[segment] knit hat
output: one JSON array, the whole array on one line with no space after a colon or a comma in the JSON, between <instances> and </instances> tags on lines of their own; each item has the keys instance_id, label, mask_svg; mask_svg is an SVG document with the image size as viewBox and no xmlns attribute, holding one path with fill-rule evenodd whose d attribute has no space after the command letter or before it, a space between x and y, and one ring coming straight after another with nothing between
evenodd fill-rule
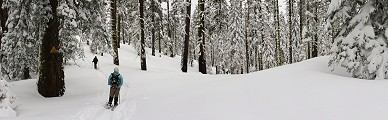
<instances>
[{"instance_id":1,"label":"knit hat","mask_svg":"<svg viewBox=\"0 0 388 120\"><path fill-rule=\"evenodd\" d=\"M119 68L117 67L115 67L114 70L114 72L119 72Z\"/></svg>"}]
</instances>

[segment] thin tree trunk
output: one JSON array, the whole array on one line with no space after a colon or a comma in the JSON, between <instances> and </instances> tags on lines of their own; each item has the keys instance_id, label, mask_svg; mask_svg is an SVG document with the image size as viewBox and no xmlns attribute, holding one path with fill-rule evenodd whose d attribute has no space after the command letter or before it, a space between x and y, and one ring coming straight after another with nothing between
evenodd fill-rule
<instances>
[{"instance_id":1,"label":"thin tree trunk","mask_svg":"<svg viewBox=\"0 0 388 120\"><path fill-rule=\"evenodd\" d=\"M158 11L161 13L159 13L160 17L160 29L158 33L159 37L158 42L159 53L160 55L162 51L161 50L161 46L162 48L161 43L162 35L161 35L163 32L163 27L164 29L163 24L163 15L162 10ZM159 0L159 4L160 3L163 1Z\"/></svg>"},{"instance_id":2,"label":"thin tree trunk","mask_svg":"<svg viewBox=\"0 0 388 120\"><path fill-rule=\"evenodd\" d=\"M313 25L314 29L314 41L312 43L312 58L317 57L318 57L318 33L316 32L318 32L317 28L318 30L317 26L319 21L318 22L318 18L315 18L314 17L315 22L314 20L315 25ZM314 9L315 7L314 13L315 17L319 16L317 15L318 9L318 8L316 4L318 3L314 4Z\"/></svg>"},{"instance_id":3,"label":"thin tree trunk","mask_svg":"<svg viewBox=\"0 0 388 120\"><path fill-rule=\"evenodd\" d=\"M203 74L207 74L206 63L204 48L205 44L205 37L204 30L205 32L204 24L205 26L204 21L204 19L205 15L204 17L205 5L205 0L199 0L199 3L198 3L200 11L200 26L198 30L198 35L200 47L200 54L198 62L199 60L199 72L201 72Z\"/></svg>"},{"instance_id":4,"label":"thin tree trunk","mask_svg":"<svg viewBox=\"0 0 388 120\"><path fill-rule=\"evenodd\" d=\"M304 20L304 1L306 0L300 0L299 3L299 20L300 18L299 25L299 33L300 39L299 41L302 41L304 36L303 35ZM298 46L298 42L296 43L296 47Z\"/></svg>"},{"instance_id":5,"label":"thin tree trunk","mask_svg":"<svg viewBox=\"0 0 388 120\"><path fill-rule=\"evenodd\" d=\"M280 26L279 15L279 11L278 0L274 0L275 8L275 24L276 34L275 32L276 36L276 58L277 66L281 66L282 64L281 58L280 43Z\"/></svg>"},{"instance_id":6,"label":"thin tree trunk","mask_svg":"<svg viewBox=\"0 0 388 120\"><path fill-rule=\"evenodd\" d=\"M141 70L147 70L146 61L145 46L145 39L144 28L145 30L144 23L144 0L139 0L140 5L139 10L140 8L139 12L140 10L140 18L141 34Z\"/></svg>"},{"instance_id":7,"label":"thin tree trunk","mask_svg":"<svg viewBox=\"0 0 388 120\"><path fill-rule=\"evenodd\" d=\"M65 91L64 75L63 66L63 54L56 51L60 49L59 32L59 28L60 24L59 19L57 15L58 0L50 0L50 4L52 12L52 16L47 24L48 27L45 32L41 44L40 63L39 80L37 84L38 88L38 92L45 97L55 97L62 96Z\"/></svg>"},{"instance_id":8,"label":"thin tree trunk","mask_svg":"<svg viewBox=\"0 0 388 120\"><path fill-rule=\"evenodd\" d=\"M155 26L156 28L155 23L155 1L153 0L151 0L151 9L152 13L151 18L151 25L152 23L151 34L152 34L151 37L152 44L151 49L152 47L152 54L150 55L155 56Z\"/></svg>"},{"instance_id":9,"label":"thin tree trunk","mask_svg":"<svg viewBox=\"0 0 388 120\"><path fill-rule=\"evenodd\" d=\"M121 31L122 33L121 28L121 14L118 14L117 23L117 48L120 48L121 36Z\"/></svg>"},{"instance_id":10,"label":"thin tree trunk","mask_svg":"<svg viewBox=\"0 0 388 120\"><path fill-rule=\"evenodd\" d=\"M251 2L252 1L247 1L247 12L246 23L245 28L246 26L245 33L245 44L246 60L246 72L249 73L249 49L248 46L249 48L248 37L249 26L248 28L249 23L249 19L250 15L249 17L250 12L249 9Z\"/></svg>"},{"instance_id":11,"label":"thin tree trunk","mask_svg":"<svg viewBox=\"0 0 388 120\"><path fill-rule=\"evenodd\" d=\"M288 25L289 23L289 59L288 63L290 64L293 63L293 47L292 49L293 45L293 20L292 22L293 14L293 0L289 0L288 3L289 1L289 7L288 5L289 14L288 18L289 20Z\"/></svg>"},{"instance_id":12,"label":"thin tree trunk","mask_svg":"<svg viewBox=\"0 0 388 120\"><path fill-rule=\"evenodd\" d=\"M259 63L259 71L263 70L264 67L263 62L264 64L263 60L263 56L262 54L263 50L262 52L263 49L259 49L258 55L259 59L258 57L259 61L258 59ZM261 37L259 45L260 45L264 46L262 45L264 42L264 28L262 25L260 28L260 35ZM259 1L259 10L260 16L259 14L260 21L263 17L263 16L261 4L262 4L261 0L257 0Z\"/></svg>"},{"instance_id":13,"label":"thin tree trunk","mask_svg":"<svg viewBox=\"0 0 388 120\"><path fill-rule=\"evenodd\" d=\"M311 40L307 42L307 59L310 59L312 55L311 54ZM307 2L305 3L306 5L306 11L307 11L311 10L309 8L309 1L308 0L304 2ZM311 22L309 18L308 20L306 17L306 22L305 24L307 27L310 22Z\"/></svg>"},{"instance_id":14,"label":"thin tree trunk","mask_svg":"<svg viewBox=\"0 0 388 120\"><path fill-rule=\"evenodd\" d=\"M190 33L190 23L191 7L191 0L186 0L187 4L186 5L186 12L187 14L185 16L185 24L186 22L185 29L186 34L185 32L184 48L183 48L184 50L182 60L182 64L181 68L182 72L187 72L188 56L188 50L189 52L188 48Z\"/></svg>"}]
</instances>

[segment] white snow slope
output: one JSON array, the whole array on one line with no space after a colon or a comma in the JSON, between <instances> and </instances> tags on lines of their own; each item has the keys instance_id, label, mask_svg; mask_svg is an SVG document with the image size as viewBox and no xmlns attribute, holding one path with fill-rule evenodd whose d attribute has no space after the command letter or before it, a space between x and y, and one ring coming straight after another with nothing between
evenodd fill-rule
<instances>
[{"instance_id":1,"label":"white snow slope","mask_svg":"<svg viewBox=\"0 0 388 120\"><path fill-rule=\"evenodd\" d=\"M327 66L328 57L321 57L301 62L245 75L203 75L197 72L197 67L190 68L188 73L181 73L180 68L180 58L170 58L162 55L155 57L148 55L147 60L148 71L141 71L139 59L131 46L123 45L120 51L120 71L124 78L124 85L121 91L121 102L115 111L106 110L103 106L108 100L108 91L107 78L115 66L110 55L98 56L100 62L99 70L93 70L91 61L94 55L87 51L86 59L76 61L65 67L65 76L66 92L63 97L43 98L37 92L36 79L13 82L14 86L11 90L18 96L21 106L17 111L19 116L15 117L0 118L2 120L388 120L388 80L363 80L351 78L342 73L332 73Z\"/></svg>"}]
</instances>

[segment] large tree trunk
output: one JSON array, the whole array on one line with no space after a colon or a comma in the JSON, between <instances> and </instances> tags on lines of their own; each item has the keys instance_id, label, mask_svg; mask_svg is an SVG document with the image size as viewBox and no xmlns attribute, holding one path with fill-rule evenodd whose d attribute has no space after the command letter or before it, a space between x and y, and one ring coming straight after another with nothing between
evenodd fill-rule
<instances>
[{"instance_id":1,"label":"large tree trunk","mask_svg":"<svg viewBox=\"0 0 388 120\"><path fill-rule=\"evenodd\" d=\"M56 97L64 95L65 90L64 75L63 66L62 61L63 63L63 57L62 53L55 51L60 49L59 32L59 28L60 24L59 19L57 15L58 0L50 0L50 4L52 12L51 14L52 16L47 24L48 27L45 32L43 38L41 46L40 63L39 80L37 84L38 88L38 92L45 97Z\"/></svg>"},{"instance_id":2,"label":"large tree trunk","mask_svg":"<svg viewBox=\"0 0 388 120\"><path fill-rule=\"evenodd\" d=\"M289 17L288 15L289 22L288 20L289 28L289 58L288 61L289 59L288 63L290 64L293 63L293 47L292 49L293 45L293 20L292 22L293 14L293 0L290 0L288 1L289 3L288 9L289 13Z\"/></svg>"},{"instance_id":3,"label":"large tree trunk","mask_svg":"<svg viewBox=\"0 0 388 120\"><path fill-rule=\"evenodd\" d=\"M199 3L198 3L201 14L200 21L200 26L198 30L198 35L200 47L200 54L198 62L199 60L199 72L201 72L203 74L207 74L206 63L204 48L205 44L205 37L204 30L205 32L204 24L205 26L204 22L204 18L205 4L205 0L199 0Z\"/></svg>"},{"instance_id":4,"label":"large tree trunk","mask_svg":"<svg viewBox=\"0 0 388 120\"><path fill-rule=\"evenodd\" d=\"M117 20L116 15L117 11L116 0L111 0L111 11L112 27L111 25L112 29L112 44L114 53L113 57L114 57L113 63L116 65L119 65L119 59L118 48L117 31L116 24L117 26Z\"/></svg>"},{"instance_id":5,"label":"large tree trunk","mask_svg":"<svg viewBox=\"0 0 388 120\"><path fill-rule=\"evenodd\" d=\"M189 4L186 4L186 12L187 14L185 16L185 24L186 22L185 29L185 33L186 31L185 35L184 46L184 50L182 60L182 64L181 68L182 72L187 72L188 56L188 50L189 52L188 47L189 43L190 27L190 23L191 7L191 0L187 0L185 1Z\"/></svg>"},{"instance_id":6,"label":"large tree trunk","mask_svg":"<svg viewBox=\"0 0 388 120\"><path fill-rule=\"evenodd\" d=\"M144 0L139 0L140 5L139 10L140 8L139 12L140 10L140 18L141 34L141 70L147 70L146 61L145 46L145 37L144 28L145 30L144 23Z\"/></svg>"}]
</instances>

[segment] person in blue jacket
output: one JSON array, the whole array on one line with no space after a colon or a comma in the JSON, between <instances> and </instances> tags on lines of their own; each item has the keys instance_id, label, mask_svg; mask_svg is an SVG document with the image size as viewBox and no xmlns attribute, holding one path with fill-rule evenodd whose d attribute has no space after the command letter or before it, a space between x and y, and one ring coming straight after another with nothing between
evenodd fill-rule
<instances>
[{"instance_id":1,"label":"person in blue jacket","mask_svg":"<svg viewBox=\"0 0 388 120\"><path fill-rule=\"evenodd\" d=\"M114 106L117 106L118 104L120 88L123 84L123 78L120 74L119 72L119 68L117 67L115 67L114 70L114 72L110 74L109 78L108 79L108 85L110 85L110 92L108 106L112 106L112 102L114 98Z\"/></svg>"}]
</instances>

